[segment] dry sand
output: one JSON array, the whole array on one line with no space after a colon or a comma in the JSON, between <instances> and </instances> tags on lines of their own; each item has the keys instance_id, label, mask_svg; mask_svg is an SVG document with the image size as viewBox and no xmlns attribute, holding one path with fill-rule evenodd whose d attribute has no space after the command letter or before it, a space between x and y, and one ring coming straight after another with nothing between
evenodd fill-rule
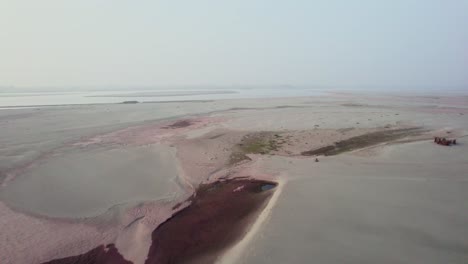
<instances>
[{"instance_id":1,"label":"dry sand","mask_svg":"<svg viewBox=\"0 0 468 264\"><path fill-rule=\"evenodd\" d=\"M459 148L446 149L426 141L422 142L384 147L379 155L364 158L346 154L341 156L321 158L319 163L312 163L307 160L286 160L275 157L265 162L265 170L282 171L290 178L267 223L261 227L238 263L302 263L306 262L335 263L464 263L467 258L468 235L466 202L468 198L467 192L468 184L468 161L466 153L467 149L465 143Z\"/></svg>"},{"instance_id":2,"label":"dry sand","mask_svg":"<svg viewBox=\"0 0 468 264\"><path fill-rule=\"evenodd\" d=\"M413 97L343 94L320 97L256 100L250 99L156 104L71 106L36 109L16 109L0 111L0 181L0 223L2 231L0 242L0 258L3 263L39 263L101 250L98 246L114 244L111 248L114 255L135 263L144 263L151 245L151 233L172 215L190 205L188 199L200 184L214 183L220 179L244 177L276 181L280 184L265 208L251 223L247 233L218 259L218 263L306 263L314 261L322 263L463 263L467 259L468 237L467 213L468 151L468 108L465 97ZM369 133L417 127L424 129L419 135L407 135L391 142L377 142L373 145L359 144L336 156L322 157L306 157L300 154ZM433 136L457 137L459 145L451 147L437 146L429 139ZM260 132L272 136L274 141L256 142L242 140ZM232 151L243 151L246 158L233 162Z\"/></svg>"}]
</instances>

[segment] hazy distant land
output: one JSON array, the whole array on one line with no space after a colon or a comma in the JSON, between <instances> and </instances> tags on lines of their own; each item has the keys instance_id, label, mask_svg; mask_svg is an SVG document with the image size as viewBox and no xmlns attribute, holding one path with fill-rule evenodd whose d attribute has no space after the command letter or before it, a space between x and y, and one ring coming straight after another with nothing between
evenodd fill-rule
<instances>
[{"instance_id":1,"label":"hazy distant land","mask_svg":"<svg viewBox=\"0 0 468 264\"><path fill-rule=\"evenodd\" d=\"M108 94L102 95L89 95L86 97L148 97L169 96L180 96L201 95L223 94L234 94L239 92L234 91L224 90L220 90L216 91L214 90L212 91L181 91L161 92L153 91L149 92L131 93Z\"/></svg>"}]
</instances>

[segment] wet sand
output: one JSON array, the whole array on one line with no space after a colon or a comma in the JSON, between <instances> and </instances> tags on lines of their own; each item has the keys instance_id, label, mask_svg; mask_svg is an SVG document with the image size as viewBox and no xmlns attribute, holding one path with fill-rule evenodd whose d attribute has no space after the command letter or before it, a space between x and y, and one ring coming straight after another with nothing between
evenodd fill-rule
<instances>
[{"instance_id":1,"label":"wet sand","mask_svg":"<svg viewBox=\"0 0 468 264\"><path fill-rule=\"evenodd\" d=\"M34 169L17 177L0 195L1 199L8 205L18 210L54 217L92 217L103 213L113 206L126 203L160 199L175 196L182 191L176 182L177 172L175 158L175 149L165 146L154 145L150 147L125 147L118 149L81 149L70 151L62 151L47 160L35 165Z\"/></svg>"}]
</instances>

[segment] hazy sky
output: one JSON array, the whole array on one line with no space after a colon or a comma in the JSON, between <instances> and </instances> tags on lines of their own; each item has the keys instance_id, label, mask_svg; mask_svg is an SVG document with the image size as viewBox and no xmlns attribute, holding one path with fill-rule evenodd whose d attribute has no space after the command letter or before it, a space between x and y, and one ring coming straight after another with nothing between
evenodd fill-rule
<instances>
[{"instance_id":1,"label":"hazy sky","mask_svg":"<svg viewBox=\"0 0 468 264\"><path fill-rule=\"evenodd\" d=\"M468 86L468 0L246 0L138 0L0 0L0 85L30 86L171 85L270 85L287 84L296 85L383 86Z\"/></svg>"}]
</instances>

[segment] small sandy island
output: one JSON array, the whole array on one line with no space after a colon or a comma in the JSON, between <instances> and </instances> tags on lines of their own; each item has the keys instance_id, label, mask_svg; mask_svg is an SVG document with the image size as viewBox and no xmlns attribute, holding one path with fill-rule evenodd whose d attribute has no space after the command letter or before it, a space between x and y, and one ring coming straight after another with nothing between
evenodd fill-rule
<instances>
[{"instance_id":1,"label":"small sandy island","mask_svg":"<svg viewBox=\"0 0 468 264\"><path fill-rule=\"evenodd\" d=\"M144 264L190 263L465 263L468 258L468 232L466 204L468 193L468 97L425 97L337 93L328 96L295 98L221 100L217 101L92 105L13 109L0 111L0 230L0 263L126 263ZM434 143L434 137L456 139L456 145L446 146Z\"/></svg>"}]
</instances>

